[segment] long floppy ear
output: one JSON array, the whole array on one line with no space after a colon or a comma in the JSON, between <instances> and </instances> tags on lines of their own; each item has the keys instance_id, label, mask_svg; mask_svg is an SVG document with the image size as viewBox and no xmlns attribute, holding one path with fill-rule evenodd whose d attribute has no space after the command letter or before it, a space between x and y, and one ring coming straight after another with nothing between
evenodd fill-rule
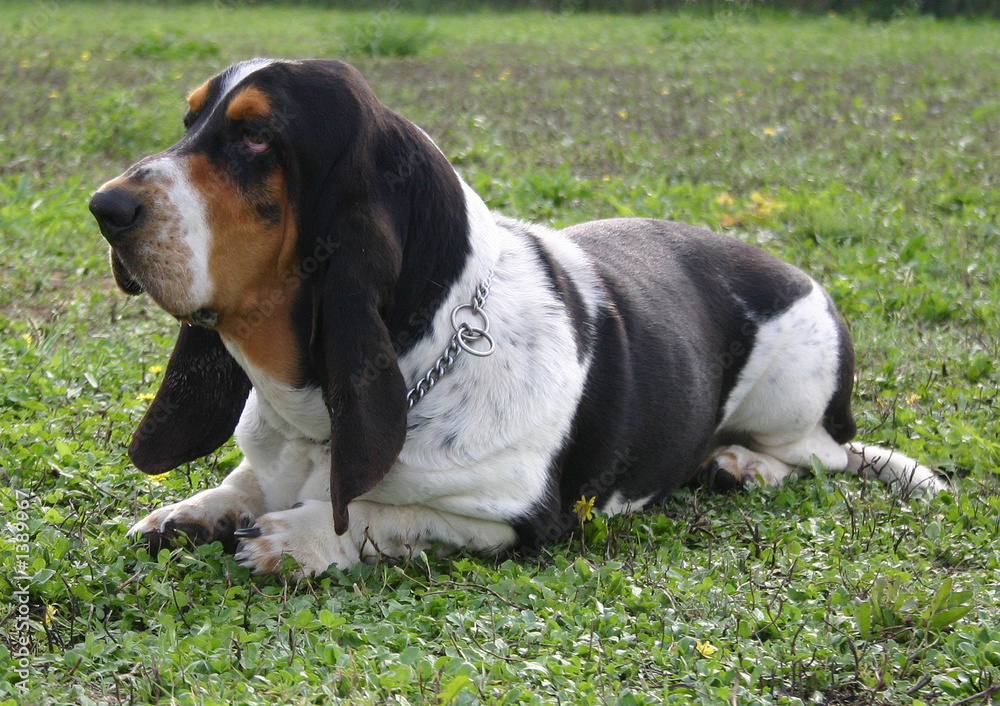
<instances>
[{"instance_id":1,"label":"long floppy ear","mask_svg":"<svg viewBox=\"0 0 1000 706\"><path fill-rule=\"evenodd\" d=\"M337 534L348 530L348 502L371 489L389 472L405 441L407 408L406 387L396 356L424 332L412 324L414 311L434 311L446 291L459 275L467 256L467 222L461 183L450 164L423 132L379 103L359 72L341 61L317 60L276 67L275 91L287 91L294 109L288 112L288 129L296 135L287 172L299 211L299 256L304 271L312 273L299 301L299 337L307 337L311 372L322 388L331 419L331 501Z\"/></svg>"},{"instance_id":2,"label":"long floppy ear","mask_svg":"<svg viewBox=\"0 0 1000 706\"><path fill-rule=\"evenodd\" d=\"M180 465L211 453L228 440L235 428L251 388L250 380L225 348L218 333L210 329L183 324L158 392L140 423L128 449L129 457L140 470L150 474L164 473Z\"/></svg>"},{"instance_id":3,"label":"long floppy ear","mask_svg":"<svg viewBox=\"0 0 1000 706\"><path fill-rule=\"evenodd\" d=\"M376 272L394 263L372 261L373 253L388 245L386 232L370 223L347 226L347 232L364 233L367 244L341 242L342 247L336 256L354 264L343 267L331 267L322 284L314 289L313 360L324 381L323 394L332 422L330 491L336 532L341 535L348 530L348 502L374 487L389 471L402 447L406 436L407 391L390 334L382 318L387 293L379 288ZM390 245L382 254L393 260Z\"/></svg>"}]
</instances>

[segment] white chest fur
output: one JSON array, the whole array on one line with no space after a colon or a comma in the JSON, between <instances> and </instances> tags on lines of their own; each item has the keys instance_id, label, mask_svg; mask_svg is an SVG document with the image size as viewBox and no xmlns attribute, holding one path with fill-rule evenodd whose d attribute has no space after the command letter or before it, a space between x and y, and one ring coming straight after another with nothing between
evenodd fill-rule
<instances>
[{"instance_id":1,"label":"white chest fur","mask_svg":"<svg viewBox=\"0 0 1000 706\"><path fill-rule=\"evenodd\" d=\"M302 438L325 442L329 440L331 435L331 421L320 388L316 387L296 388L277 382L250 364L237 346L226 342L227 349L247 374L253 385L256 396L256 413L260 415L272 426L288 438Z\"/></svg>"}]
</instances>

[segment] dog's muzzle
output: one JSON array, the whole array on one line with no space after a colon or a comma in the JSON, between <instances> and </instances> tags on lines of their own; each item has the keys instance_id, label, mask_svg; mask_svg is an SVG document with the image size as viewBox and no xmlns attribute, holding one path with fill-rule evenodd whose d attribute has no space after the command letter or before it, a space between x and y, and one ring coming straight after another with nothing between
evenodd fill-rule
<instances>
[{"instance_id":1,"label":"dog's muzzle","mask_svg":"<svg viewBox=\"0 0 1000 706\"><path fill-rule=\"evenodd\" d=\"M95 193L90 202L89 208L96 219L102 234L111 246L111 263L113 275L120 289L129 295L137 295L143 292L143 287L128 270L116 248L122 245L143 220L145 215L144 205L128 192L120 188L112 188Z\"/></svg>"}]
</instances>

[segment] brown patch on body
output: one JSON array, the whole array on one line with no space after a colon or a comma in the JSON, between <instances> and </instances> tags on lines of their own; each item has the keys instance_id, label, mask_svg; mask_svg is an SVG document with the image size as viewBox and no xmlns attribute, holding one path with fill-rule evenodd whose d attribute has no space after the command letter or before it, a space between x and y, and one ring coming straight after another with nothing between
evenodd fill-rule
<instances>
[{"instance_id":1,"label":"brown patch on body","mask_svg":"<svg viewBox=\"0 0 1000 706\"><path fill-rule=\"evenodd\" d=\"M253 86L244 89L231 99L226 111L226 117L232 120L251 120L269 115L271 111L270 100L264 92Z\"/></svg>"},{"instance_id":2,"label":"brown patch on body","mask_svg":"<svg viewBox=\"0 0 1000 706\"><path fill-rule=\"evenodd\" d=\"M210 79L194 90L187 96L187 102L192 113L198 113L204 106L207 101L211 79Z\"/></svg>"},{"instance_id":3,"label":"brown patch on body","mask_svg":"<svg viewBox=\"0 0 1000 706\"><path fill-rule=\"evenodd\" d=\"M300 356L291 320L291 307L301 282L295 249L297 232L287 195L284 173L278 169L252 194L241 193L228 177L204 155L189 156L190 182L204 199L212 239L209 258L209 271L213 286L212 300L207 307L220 314L216 328L225 340L236 344L249 362L276 381L291 385L298 384L300 375ZM261 217L262 205L278 212L281 216L274 220Z\"/></svg>"}]
</instances>

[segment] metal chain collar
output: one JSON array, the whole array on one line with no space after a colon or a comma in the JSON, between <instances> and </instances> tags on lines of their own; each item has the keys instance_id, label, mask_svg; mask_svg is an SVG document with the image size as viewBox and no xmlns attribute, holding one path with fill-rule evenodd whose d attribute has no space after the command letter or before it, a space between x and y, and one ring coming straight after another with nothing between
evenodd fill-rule
<instances>
[{"instance_id":1,"label":"metal chain collar","mask_svg":"<svg viewBox=\"0 0 1000 706\"><path fill-rule=\"evenodd\" d=\"M492 355L496 348L494 340L489 334L490 321L484 309L494 274L492 269L486 279L481 282L469 304L462 304L452 309L451 322L455 332L448 346L432 367L414 386L407 394L407 404L409 409L422 399L452 367L459 353L463 351L478 357L486 357ZM482 322L481 326L458 320L462 311L468 309L475 324ZM471 345L481 340L486 341L487 348L480 350Z\"/></svg>"}]
</instances>

